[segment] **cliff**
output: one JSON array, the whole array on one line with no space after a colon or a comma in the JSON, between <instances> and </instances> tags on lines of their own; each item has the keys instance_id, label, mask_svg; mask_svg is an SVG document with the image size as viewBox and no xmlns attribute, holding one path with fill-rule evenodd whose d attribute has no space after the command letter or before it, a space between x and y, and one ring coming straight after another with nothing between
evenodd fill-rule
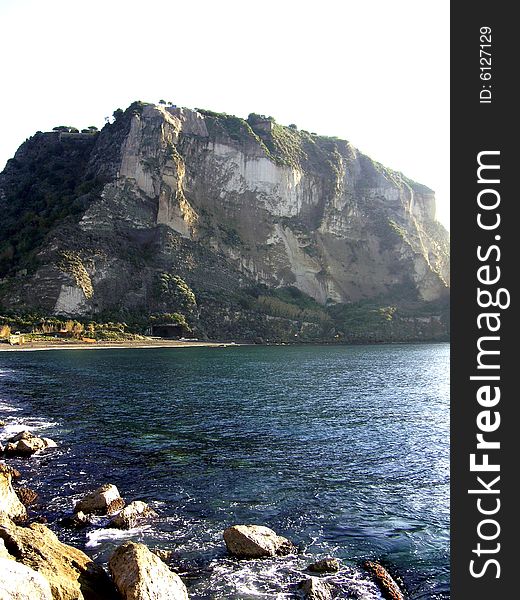
<instances>
[{"instance_id":1,"label":"cliff","mask_svg":"<svg viewBox=\"0 0 520 600\"><path fill-rule=\"evenodd\" d=\"M0 303L4 308L93 318L105 314L138 315L175 311L185 314L198 330L209 335L268 335L273 328L287 335L297 335L305 322L318 324L321 337L343 335L346 306L411 307L437 319L449 292L449 238L443 227L435 219L434 192L371 160L342 139L324 137L277 124L273 119L251 114L247 120L223 114L135 102L125 111L116 111L114 122L93 133L38 132L21 146L0 177L0 209L4 216L0 229ZM179 292L179 285L195 292L191 305ZM393 320L394 311L386 312L381 322Z\"/></svg>"}]
</instances>

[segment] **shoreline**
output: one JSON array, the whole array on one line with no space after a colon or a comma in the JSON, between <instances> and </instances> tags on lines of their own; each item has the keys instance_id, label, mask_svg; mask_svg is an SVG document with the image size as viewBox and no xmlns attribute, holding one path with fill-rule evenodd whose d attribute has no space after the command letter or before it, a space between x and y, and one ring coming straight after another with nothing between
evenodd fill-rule
<instances>
[{"instance_id":1,"label":"shoreline","mask_svg":"<svg viewBox=\"0 0 520 600\"><path fill-rule=\"evenodd\" d=\"M23 345L18 345L0 344L0 352L14 352L35 351L58 350L85 350L108 349L130 349L177 348L200 347L228 347L249 345L244 342L193 341L165 340L151 340L102 341L94 344L77 342L30 342Z\"/></svg>"},{"instance_id":2,"label":"shoreline","mask_svg":"<svg viewBox=\"0 0 520 600\"><path fill-rule=\"evenodd\" d=\"M157 339L143 340L101 341L94 344L89 343L60 341L54 342L33 342L27 343L22 346L0 343L0 353L7 352L41 351L50 350L85 350L108 349L143 349L166 348L211 347L223 348L228 347L257 346L331 346L345 346L352 347L370 345L368 346L422 344L439 344L450 343L450 339L442 340L416 340L382 341L331 342L291 342L265 343L259 344L246 341L188 341Z\"/></svg>"}]
</instances>

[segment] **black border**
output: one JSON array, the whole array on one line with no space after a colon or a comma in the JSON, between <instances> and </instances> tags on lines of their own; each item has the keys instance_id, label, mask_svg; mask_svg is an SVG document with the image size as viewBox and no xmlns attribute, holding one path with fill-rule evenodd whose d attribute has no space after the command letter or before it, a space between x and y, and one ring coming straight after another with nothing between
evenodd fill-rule
<instances>
[{"instance_id":1,"label":"black border","mask_svg":"<svg viewBox=\"0 0 520 600\"><path fill-rule=\"evenodd\" d=\"M518 150L512 145L518 123L513 107L518 76L514 68L519 36L511 4L498 0L487 2L451 3L451 268L452 278L451 313L451 597L457 600L472 600L516 597L519 592L513 580L515 574L513 541L519 528L514 512L519 503L513 489L520 477L515 465L519 450L514 442L515 408L518 398L513 377L515 367L520 373L520 361L515 365L515 297L511 289L518 269L514 234L516 205L520 199L513 187L519 168L513 164ZM495 438L501 441L501 449L492 455L501 463L500 486L501 511L495 516L501 524L500 551L488 558L497 558L500 563L500 578L495 578L496 568L489 568L483 577L475 578L470 574L469 564L478 540L476 529L482 516L476 510L476 496L467 493L475 487L476 474L470 472L469 455L475 451L477 427L476 416L481 408L476 401L477 384L468 378L476 373L476 342L480 334L477 328L477 314L484 311L477 306L477 270L481 263L477 259L477 245L489 246L497 233L501 236L500 244L501 256L499 264L502 276L499 286L511 290L511 306L501 311L500 350L501 400L498 407L501 414L501 426ZM499 231L484 232L477 225L477 195L482 186L477 183L477 154L485 150L500 150L500 205L501 223ZM480 80L480 27L492 27L492 79L488 82ZM492 101L489 105L480 103L479 94L484 84L491 84ZM520 431L515 434L520 442Z\"/></svg>"}]
</instances>

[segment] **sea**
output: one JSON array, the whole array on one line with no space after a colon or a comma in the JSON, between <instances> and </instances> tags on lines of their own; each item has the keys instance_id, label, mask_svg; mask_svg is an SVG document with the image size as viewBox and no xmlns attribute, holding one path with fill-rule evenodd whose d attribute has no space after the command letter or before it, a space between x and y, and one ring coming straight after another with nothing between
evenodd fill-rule
<instances>
[{"instance_id":1,"label":"sea","mask_svg":"<svg viewBox=\"0 0 520 600\"><path fill-rule=\"evenodd\" d=\"M364 560L376 560L387 567L412 600L449 598L449 343L425 344L258 346L0 352L0 417L6 424L0 431L0 442L25 428L56 441L59 447L26 458L6 459L23 473L20 483L40 493L32 515L43 515L62 541L75 545L104 565L115 548L128 538L171 553L170 564L184 579L191 599L299 599L298 583L310 576L305 567L320 558L332 556L341 560L341 571L324 576L336 598L381 599L379 590L362 566ZM107 518L99 517L85 530L71 530L60 523L83 495L106 482L115 484L126 501L145 500L160 516L142 526L125 532L107 528ZM239 560L227 555L222 530L234 524L256 524L270 527L296 544L298 553L273 559Z\"/></svg>"}]
</instances>

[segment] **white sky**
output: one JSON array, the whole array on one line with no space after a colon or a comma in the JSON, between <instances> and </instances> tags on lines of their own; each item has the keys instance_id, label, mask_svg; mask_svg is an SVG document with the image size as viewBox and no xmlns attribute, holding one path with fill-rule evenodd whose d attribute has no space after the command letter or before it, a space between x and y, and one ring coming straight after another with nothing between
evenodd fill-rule
<instances>
[{"instance_id":1,"label":"white sky","mask_svg":"<svg viewBox=\"0 0 520 600\"><path fill-rule=\"evenodd\" d=\"M245 117L251 112L273 115L280 124L295 123L302 129L346 139L374 159L436 190L438 219L449 227L449 0L263 0L256 2L241 0L125 0L0 0L0 46L2 93L0 97L0 170L27 136L63 124L81 127L104 124L104 117L138 99L153 102L163 98L181 106L206 108Z\"/></svg>"}]
</instances>

